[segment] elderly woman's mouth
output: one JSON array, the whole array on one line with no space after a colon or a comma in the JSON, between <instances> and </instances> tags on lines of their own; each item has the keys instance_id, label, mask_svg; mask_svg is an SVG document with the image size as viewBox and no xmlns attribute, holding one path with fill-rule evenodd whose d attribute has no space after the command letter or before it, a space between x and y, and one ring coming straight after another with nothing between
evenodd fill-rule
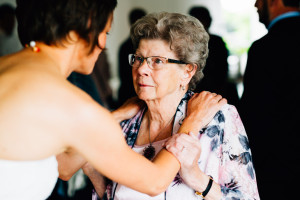
<instances>
[{"instance_id":1,"label":"elderly woman's mouth","mask_svg":"<svg viewBox=\"0 0 300 200\"><path fill-rule=\"evenodd\" d=\"M153 87L153 86L145 84L143 84L139 83L139 87Z\"/></svg>"}]
</instances>

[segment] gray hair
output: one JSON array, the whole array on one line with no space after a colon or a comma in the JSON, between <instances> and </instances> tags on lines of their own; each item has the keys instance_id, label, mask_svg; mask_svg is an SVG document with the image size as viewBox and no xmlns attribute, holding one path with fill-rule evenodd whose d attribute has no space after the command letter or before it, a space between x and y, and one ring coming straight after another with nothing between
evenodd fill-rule
<instances>
[{"instance_id":1,"label":"gray hair","mask_svg":"<svg viewBox=\"0 0 300 200\"><path fill-rule=\"evenodd\" d=\"M141 39L160 39L166 41L170 46L170 48L180 60L190 64L197 65L197 70L195 74L192 78L189 84L189 89L193 90L196 86L199 81L203 78L203 71L208 55L208 46L209 36L202 25L199 20L194 17L177 13L172 13L162 12L160 13L153 13L149 14L138 20L132 25L130 32L133 43L135 49L137 49Z\"/></svg>"}]
</instances>

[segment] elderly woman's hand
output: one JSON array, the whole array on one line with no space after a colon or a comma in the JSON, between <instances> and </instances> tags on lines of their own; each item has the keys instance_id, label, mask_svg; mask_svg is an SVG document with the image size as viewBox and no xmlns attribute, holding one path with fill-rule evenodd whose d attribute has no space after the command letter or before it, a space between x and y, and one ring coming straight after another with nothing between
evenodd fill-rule
<instances>
[{"instance_id":1,"label":"elderly woman's hand","mask_svg":"<svg viewBox=\"0 0 300 200\"><path fill-rule=\"evenodd\" d=\"M123 105L116 110L112 112L113 115L115 119L119 122L120 122L124 120L129 119L135 116L140 109L145 105L144 101L140 100L137 96L135 97L129 98Z\"/></svg>"},{"instance_id":2,"label":"elderly woman's hand","mask_svg":"<svg viewBox=\"0 0 300 200\"><path fill-rule=\"evenodd\" d=\"M204 91L200 93L195 93L191 98L188 103L187 113L187 117L193 119L193 127L192 132L197 133L203 128L212 120L216 113L220 110L223 105L227 104L227 100L220 95L206 91Z\"/></svg>"},{"instance_id":3,"label":"elderly woman's hand","mask_svg":"<svg viewBox=\"0 0 300 200\"><path fill-rule=\"evenodd\" d=\"M198 161L200 157L201 153L201 145L197 136L195 136L191 131L187 134L178 134L174 135L167 141L166 141L164 145L168 151L172 153L180 162L181 166L179 173L185 184L196 191L201 192L205 190L207 186L210 179L208 175L207 175L199 168ZM215 182L213 182L210 191L205 199L220 199L222 194L221 193L221 189L219 185Z\"/></svg>"},{"instance_id":4,"label":"elderly woman's hand","mask_svg":"<svg viewBox=\"0 0 300 200\"><path fill-rule=\"evenodd\" d=\"M180 175L183 179L186 184L193 188L196 179L199 179L199 174L200 174L204 173L199 169L198 163L201 153L201 146L197 137L193 133L189 132L189 134L177 134L171 137L164 145L168 151L172 153L179 161L181 163L181 167L179 173Z\"/></svg>"}]
</instances>

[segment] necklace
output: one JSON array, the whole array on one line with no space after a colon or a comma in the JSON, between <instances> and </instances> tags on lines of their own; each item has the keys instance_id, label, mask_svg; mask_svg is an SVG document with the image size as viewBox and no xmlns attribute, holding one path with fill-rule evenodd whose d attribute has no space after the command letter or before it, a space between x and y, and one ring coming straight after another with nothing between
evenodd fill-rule
<instances>
[{"instance_id":1,"label":"necklace","mask_svg":"<svg viewBox=\"0 0 300 200\"><path fill-rule=\"evenodd\" d=\"M162 128L158 134L154 139L152 143L150 136L151 136L150 131L150 119L148 116L149 122L148 126L149 132L149 145L143 150L143 154L148 160L152 160L155 155L155 149L152 144L154 142L155 142L158 137L165 128L170 124L174 117L175 116L172 116L168 123L167 123L165 127Z\"/></svg>"}]
</instances>

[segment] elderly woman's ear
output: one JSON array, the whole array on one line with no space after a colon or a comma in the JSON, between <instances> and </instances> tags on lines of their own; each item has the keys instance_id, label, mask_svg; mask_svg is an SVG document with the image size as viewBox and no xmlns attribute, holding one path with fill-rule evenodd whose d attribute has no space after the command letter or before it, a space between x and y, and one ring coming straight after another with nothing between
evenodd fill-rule
<instances>
[{"instance_id":1,"label":"elderly woman's ear","mask_svg":"<svg viewBox=\"0 0 300 200\"><path fill-rule=\"evenodd\" d=\"M188 85L190 81L195 74L197 70L197 65L195 64L186 64L184 68L182 80L184 82L181 84L186 85Z\"/></svg>"}]
</instances>

